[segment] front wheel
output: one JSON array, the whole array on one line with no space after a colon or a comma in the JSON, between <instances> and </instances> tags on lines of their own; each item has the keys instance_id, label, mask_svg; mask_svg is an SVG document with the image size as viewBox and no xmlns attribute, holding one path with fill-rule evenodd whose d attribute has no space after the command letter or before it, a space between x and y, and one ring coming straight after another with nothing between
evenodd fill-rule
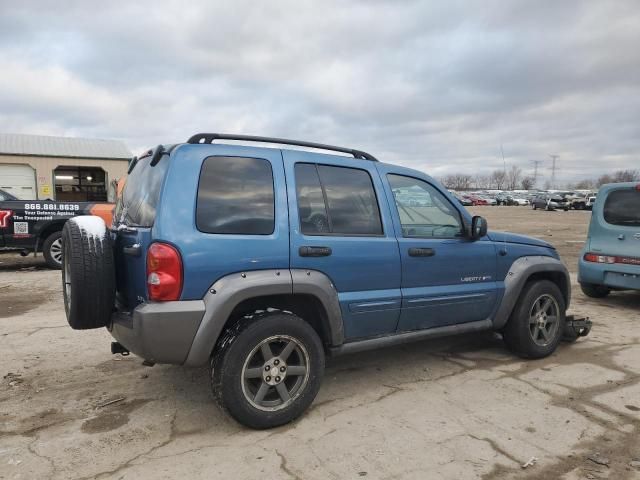
<instances>
[{"instance_id":1,"label":"front wheel","mask_svg":"<svg viewBox=\"0 0 640 480\"><path fill-rule=\"evenodd\" d=\"M226 331L220 343L221 347L212 355L211 368L212 389L216 400L240 423L251 428L264 429L279 426L290 422L299 417L313 401L319 389L324 371L324 350L318 334L308 323L296 315L279 311L255 314L245 317Z\"/></svg>"},{"instance_id":2,"label":"front wheel","mask_svg":"<svg viewBox=\"0 0 640 480\"><path fill-rule=\"evenodd\" d=\"M549 280L539 280L526 285L508 321L503 333L504 340L508 348L520 357L533 359L546 357L555 351L565 331L565 314L566 308L564 298L558 286Z\"/></svg>"}]
</instances>

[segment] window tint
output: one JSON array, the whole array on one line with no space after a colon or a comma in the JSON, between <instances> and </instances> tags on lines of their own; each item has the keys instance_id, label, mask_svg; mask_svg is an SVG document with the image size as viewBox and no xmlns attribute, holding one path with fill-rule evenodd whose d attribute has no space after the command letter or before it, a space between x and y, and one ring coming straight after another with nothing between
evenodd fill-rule
<instances>
[{"instance_id":1,"label":"window tint","mask_svg":"<svg viewBox=\"0 0 640 480\"><path fill-rule=\"evenodd\" d=\"M359 169L311 164L297 164L295 168L296 174L296 185L302 233L311 234L358 235L379 235L383 233L378 204L371 178L367 172Z\"/></svg>"},{"instance_id":2,"label":"window tint","mask_svg":"<svg viewBox=\"0 0 640 480\"><path fill-rule=\"evenodd\" d=\"M610 192L606 199L603 212L605 221L610 224L624 226L640 227L640 191L633 188L629 189L623 189Z\"/></svg>"},{"instance_id":3,"label":"window tint","mask_svg":"<svg viewBox=\"0 0 640 480\"><path fill-rule=\"evenodd\" d=\"M123 193L117 203L114 218L128 225L147 227L151 227L154 223L161 187L171 158L164 155L155 166L150 166L150 157L139 160L132 172L127 178Z\"/></svg>"},{"instance_id":4,"label":"window tint","mask_svg":"<svg viewBox=\"0 0 640 480\"><path fill-rule=\"evenodd\" d=\"M206 233L229 234L267 235L274 232L274 189L271 165L267 160L261 159L237 157L209 157L204 161L198 186L196 220L198 229Z\"/></svg>"},{"instance_id":5,"label":"window tint","mask_svg":"<svg viewBox=\"0 0 640 480\"><path fill-rule=\"evenodd\" d=\"M461 236L463 231L459 212L444 195L427 182L414 178L389 174L388 180L392 189L401 224L404 237L433 237L448 238Z\"/></svg>"}]
</instances>

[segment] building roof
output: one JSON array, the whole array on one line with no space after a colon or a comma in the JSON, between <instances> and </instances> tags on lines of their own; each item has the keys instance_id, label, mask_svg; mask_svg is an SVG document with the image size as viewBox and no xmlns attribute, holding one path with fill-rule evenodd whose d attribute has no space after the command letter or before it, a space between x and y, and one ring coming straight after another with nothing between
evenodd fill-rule
<instances>
[{"instance_id":1,"label":"building roof","mask_svg":"<svg viewBox=\"0 0 640 480\"><path fill-rule=\"evenodd\" d=\"M118 140L112 140L77 138L21 134L8 134L0 133L0 155L48 156L53 157L78 158L117 159L130 159L132 154L124 143Z\"/></svg>"}]
</instances>

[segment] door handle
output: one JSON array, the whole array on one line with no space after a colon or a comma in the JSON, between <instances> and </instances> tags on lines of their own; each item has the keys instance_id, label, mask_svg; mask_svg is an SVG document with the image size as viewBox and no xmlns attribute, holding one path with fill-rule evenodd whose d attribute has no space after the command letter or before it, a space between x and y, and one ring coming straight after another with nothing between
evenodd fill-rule
<instances>
[{"instance_id":1,"label":"door handle","mask_svg":"<svg viewBox=\"0 0 640 480\"><path fill-rule=\"evenodd\" d=\"M323 257L332 255L332 250L330 247L320 246L301 246L299 249L299 255L302 257Z\"/></svg>"},{"instance_id":2,"label":"door handle","mask_svg":"<svg viewBox=\"0 0 640 480\"><path fill-rule=\"evenodd\" d=\"M409 256L416 257L430 257L435 255L435 250L431 248L417 248L413 247L415 248L409 248L408 251Z\"/></svg>"}]
</instances>

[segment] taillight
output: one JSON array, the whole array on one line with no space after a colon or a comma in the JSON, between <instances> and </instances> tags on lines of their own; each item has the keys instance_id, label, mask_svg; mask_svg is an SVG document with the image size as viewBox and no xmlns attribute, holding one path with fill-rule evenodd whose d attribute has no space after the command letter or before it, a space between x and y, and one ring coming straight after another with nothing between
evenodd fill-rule
<instances>
[{"instance_id":1,"label":"taillight","mask_svg":"<svg viewBox=\"0 0 640 480\"><path fill-rule=\"evenodd\" d=\"M180 253L173 246L162 243L152 243L147 252L147 260L146 269L149 300L156 301L168 301L179 300L183 283L182 264Z\"/></svg>"},{"instance_id":2,"label":"taillight","mask_svg":"<svg viewBox=\"0 0 640 480\"><path fill-rule=\"evenodd\" d=\"M619 264L636 265L640 265L640 257L611 256L594 254L595 253L586 253L583 258L588 262L610 264Z\"/></svg>"},{"instance_id":3,"label":"taillight","mask_svg":"<svg viewBox=\"0 0 640 480\"><path fill-rule=\"evenodd\" d=\"M612 256L600 255L592 253L586 253L584 256L584 260L588 262L597 263L614 264L615 262L615 257Z\"/></svg>"}]
</instances>

